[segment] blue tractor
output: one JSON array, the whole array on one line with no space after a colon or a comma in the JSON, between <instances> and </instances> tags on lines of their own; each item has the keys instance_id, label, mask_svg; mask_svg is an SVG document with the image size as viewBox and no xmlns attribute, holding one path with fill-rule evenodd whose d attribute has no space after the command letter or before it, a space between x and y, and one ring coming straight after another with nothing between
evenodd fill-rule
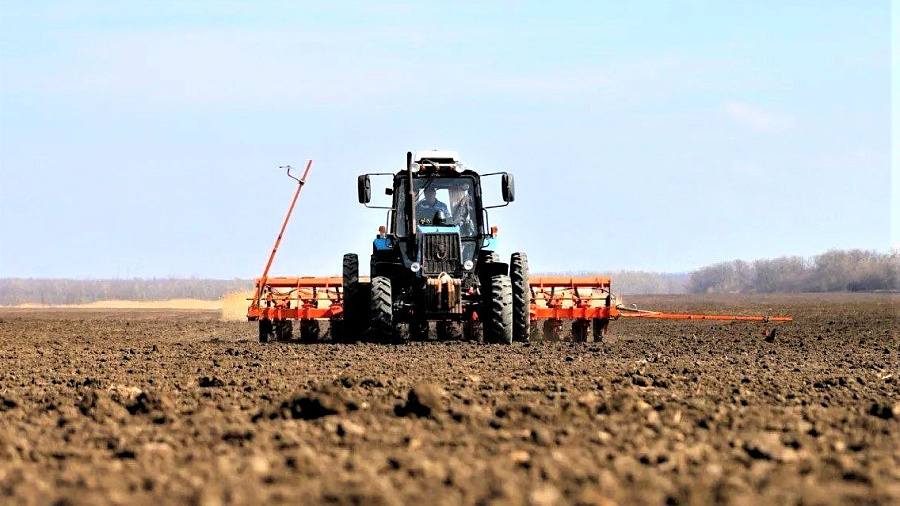
<instances>
[{"instance_id":1,"label":"blue tractor","mask_svg":"<svg viewBox=\"0 0 900 506\"><path fill-rule=\"evenodd\" d=\"M403 342L409 339L427 340L431 322L435 322L437 339L465 339L504 344L529 339L531 297L527 256L523 253L513 253L509 263L501 262L495 251L497 229L488 224L488 209L507 205L514 200L514 177L506 172L480 175L459 163L458 155L454 151L433 150L407 155L406 168L396 173L371 173L358 176L358 201L368 207L388 210L387 222L374 241L368 283L359 279L359 257L352 252L343 257L344 337L351 339L362 337L378 342ZM370 206L372 189L370 176L391 176L394 184L384 192L393 200L389 207ZM482 200L482 180L483 176L499 176L503 204L484 206Z\"/></svg>"}]
</instances>

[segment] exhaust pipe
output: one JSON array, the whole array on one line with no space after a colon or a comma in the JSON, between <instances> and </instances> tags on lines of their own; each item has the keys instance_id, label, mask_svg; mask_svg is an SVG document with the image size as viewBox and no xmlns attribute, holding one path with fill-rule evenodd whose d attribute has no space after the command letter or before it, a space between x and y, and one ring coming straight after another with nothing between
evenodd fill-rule
<instances>
[{"instance_id":1,"label":"exhaust pipe","mask_svg":"<svg viewBox=\"0 0 900 506\"><path fill-rule=\"evenodd\" d=\"M407 255L411 258L415 258L417 250L416 245L416 229L415 202L416 194L413 183L412 162L412 152L408 151L406 157L406 168L408 180L408 195L406 201L406 214L408 218L408 228L407 226L409 240L408 243Z\"/></svg>"}]
</instances>

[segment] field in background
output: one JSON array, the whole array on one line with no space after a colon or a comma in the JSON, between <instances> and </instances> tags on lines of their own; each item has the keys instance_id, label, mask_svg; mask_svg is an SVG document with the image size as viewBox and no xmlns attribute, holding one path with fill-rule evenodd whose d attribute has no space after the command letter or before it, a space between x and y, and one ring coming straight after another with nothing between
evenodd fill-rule
<instances>
[{"instance_id":1,"label":"field in background","mask_svg":"<svg viewBox=\"0 0 900 506\"><path fill-rule=\"evenodd\" d=\"M154 301L118 300L98 301L86 304L45 305L28 303L5 307L19 309L43 309L54 310L77 309L137 309L208 310L220 311L223 320L245 320L249 301L253 294L252 290L228 293L219 300L178 299Z\"/></svg>"},{"instance_id":2,"label":"field in background","mask_svg":"<svg viewBox=\"0 0 900 506\"><path fill-rule=\"evenodd\" d=\"M98 301L86 304L45 305L28 303L9 307L28 309L46 308L59 309L175 309L220 310L224 302L220 301L211 301L191 299L175 299L173 300L147 301L113 300Z\"/></svg>"},{"instance_id":3,"label":"field in background","mask_svg":"<svg viewBox=\"0 0 900 506\"><path fill-rule=\"evenodd\" d=\"M33 304L39 306L79 306L101 301L118 301L155 302L163 305L147 305L142 307L166 308L165 301L191 299L206 301L224 301L226 305L225 312L231 314L231 293L252 291L255 280L244 279L222 280L192 278L111 280L73 279L43 279L1 278L0 283L0 306L19 306L23 304ZM552 274L575 276L609 276L613 278L613 288L616 293L627 294L671 294L684 293L689 274L672 274L632 271L544 273L533 269L533 275ZM286 273L290 275L303 275L307 273Z\"/></svg>"},{"instance_id":4,"label":"field in background","mask_svg":"<svg viewBox=\"0 0 900 506\"><path fill-rule=\"evenodd\" d=\"M607 276L612 277L612 288L615 293L626 295L646 295L696 293L798 293L900 291L900 250L887 253L859 250L834 250L812 257L787 257L749 262L737 261L714 264L689 273L674 274L625 270L613 271L575 271L556 273L542 273L538 266L532 265L532 275ZM192 278L150 279L43 279L1 278L0 283L0 307L24 305L79 307L101 301L133 301L134 305L101 305L96 307L188 308L186 300L206 301L205 308L211 308L216 301L222 301L225 316L233 315L236 302L232 294L253 290L254 280L244 279L221 280ZM291 275L304 275L308 273L287 273Z\"/></svg>"}]
</instances>

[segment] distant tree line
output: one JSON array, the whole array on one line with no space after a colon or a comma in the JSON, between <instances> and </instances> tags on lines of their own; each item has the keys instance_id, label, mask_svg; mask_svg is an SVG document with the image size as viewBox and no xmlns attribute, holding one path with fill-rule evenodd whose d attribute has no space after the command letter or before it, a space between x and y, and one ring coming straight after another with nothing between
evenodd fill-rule
<instances>
[{"instance_id":1,"label":"distant tree line","mask_svg":"<svg viewBox=\"0 0 900 506\"><path fill-rule=\"evenodd\" d=\"M748 262L739 260L714 264L692 272L689 277L686 286L688 293L746 293L867 291L900 290L900 251L896 250L890 253L860 250L834 250L809 258L793 256Z\"/></svg>"},{"instance_id":2,"label":"distant tree line","mask_svg":"<svg viewBox=\"0 0 900 506\"><path fill-rule=\"evenodd\" d=\"M45 279L5 278L0 280L0 305L16 305L28 303L53 305L64 304L84 304L104 300L156 301L160 300L183 299L217 300L230 292L253 289L253 281L244 279L220 280L195 278L139 279Z\"/></svg>"},{"instance_id":3,"label":"distant tree line","mask_svg":"<svg viewBox=\"0 0 900 506\"><path fill-rule=\"evenodd\" d=\"M679 273L675 274L639 271L622 270L616 271L596 272L592 271L570 272L563 274L569 276L588 276L611 277L612 292L627 295L634 294L674 294L685 293L689 274L685 273Z\"/></svg>"},{"instance_id":4,"label":"distant tree line","mask_svg":"<svg viewBox=\"0 0 900 506\"><path fill-rule=\"evenodd\" d=\"M845 251L831 251L809 258L794 256L748 262L739 260L714 264L688 274L673 274L633 271L595 272L589 271L561 273L573 276L611 276L613 292L624 294L733 293L810 292L900 290L900 250L885 254L871 251L849 250ZM141 279L44 279L2 278L0 282L0 305L39 304L84 304L104 300L123 300L146 301L177 299L217 300L229 293L253 289L254 281L247 279L220 280L195 278Z\"/></svg>"}]
</instances>

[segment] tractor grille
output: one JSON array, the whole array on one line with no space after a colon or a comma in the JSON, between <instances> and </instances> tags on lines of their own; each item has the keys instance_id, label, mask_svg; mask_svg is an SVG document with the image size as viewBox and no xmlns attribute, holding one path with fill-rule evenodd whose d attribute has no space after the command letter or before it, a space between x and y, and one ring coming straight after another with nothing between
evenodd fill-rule
<instances>
[{"instance_id":1,"label":"tractor grille","mask_svg":"<svg viewBox=\"0 0 900 506\"><path fill-rule=\"evenodd\" d=\"M435 275L444 272L451 274L457 273L461 269L460 254L460 242L459 235L454 233L439 233L437 234L426 234L423 238L423 248L422 252L423 264L423 270L425 275Z\"/></svg>"}]
</instances>

